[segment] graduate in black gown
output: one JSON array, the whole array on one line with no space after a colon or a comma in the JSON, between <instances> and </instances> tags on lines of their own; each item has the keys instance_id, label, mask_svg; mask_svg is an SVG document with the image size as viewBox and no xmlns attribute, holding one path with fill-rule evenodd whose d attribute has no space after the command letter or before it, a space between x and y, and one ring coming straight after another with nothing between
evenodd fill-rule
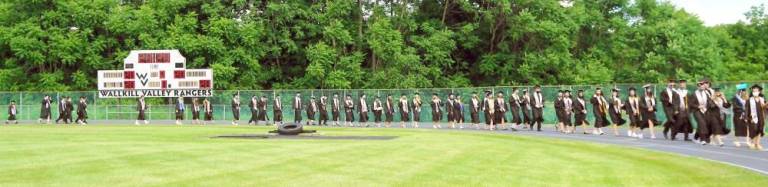
<instances>
[{"instance_id":1,"label":"graduate in black gown","mask_svg":"<svg viewBox=\"0 0 768 187\"><path fill-rule=\"evenodd\" d=\"M145 125L149 124L149 122L146 118L145 112L148 108L148 107L144 99L144 95L140 96L138 100L137 105L138 116L136 122L135 120L135 125L139 125L140 123L138 122L143 121Z\"/></svg>"},{"instance_id":2,"label":"graduate in black gown","mask_svg":"<svg viewBox=\"0 0 768 187\"><path fill-rule=\"evenodd\" d=\"M523 128L523 129L528 128L533 131L533 118L531 112L532 107L531 106L531 99L530 95L527 90L528 89L523 89L522 91L522 95L520 101L520 107L523 118L524 125L525 124L526 124Z\"/></svg>"},{"instance_id":3,"label":"graduate in black gown","mask_svg":"<svg viewBox=\"0 0 768 187\"><path fill-rule=\"evenodd\" d=\"M507 110L506 101L505 101L503 96L503 92L499 91L497 94L496 98L494 100L494 110L495 108L494 115L494 124L496 125L502 130L506 129L505 124L506 118L505 120L505 115Z\"/></svg>"},{"instance_id":4,"label":"graduate in black gown","mask_svg":"<svg viewBox=\"0 0 768 187\"><path fill-rule=\"evenodd\" d=\"M344 125L345 127L354 126L353 121L354 123L354 110L355 106L353 101L351 95L347 95L345 99L344 107L345 109L345 121Z\"/></svg>"},{"instance_id":5,"label":"graduate in black gown","mask_svg":"<svg viewBox=\"0 0 768 187\"><path fill-rule=\"evenodd\" d=\"M241 106L240 105L240 98L239 94L234 94L231 103L231 107L233 115L232 125L236 125L235 126L239 125L240 113Z\"/></svg>"},{"instance_id":6,"label":"graduate in black gown","mask_svg":"<svg viewBox=\"0 0 768 187\"><path fill-rule=\"evenodd\" d=\"M334 121L334 125L336 126L340 126L339 122L340 120L340 115L342 103L340 98L339 98L337 93L334 93L331 107L332 119Z\"/></svg>"},{"instance_id":7,"label":"graduate in black gown","mask_svg":"<svg viewBox=\"0 0 768 187\"><path fill-rule=\"evenodd\" d=\"M302 119L302 115L301 115L303 107L303 104L301 98L300 93L297 92L295 95L294 100L292 105L294 112L294 123L299 124L301 123Z\"/></svg>"},{"instance_id":8,"label":"graduate in black gown","mask_svg":"<svg viewBox=\"0 0 768 187\"><path fill-rule=\"evenodd\" d=\"M624 110L625 110L629 117L629 128L627 132L627 136L632 137L637 137L639 138L642 134L640 130L640 126L642 125L642 114L641 103L643 100L638 96L634 87L630 87L628 90L628 96L624 106Z\"/></svg>"},{"instance_id":9,"label":"graduate in black gown","mask_svg":"<svg viewBox=\"0 0 768 187\"><path fill-rule=\"evenodd\" d=\"M675 123L672 129L672 132L670 136L672 141L676 140L676 135L679 133L683 133L684 141L690 141L689 135L693 130L692 125L689 119L690 118L690 114L689 97L686 82L687 81L682 79L678 81L678 85L676 91L677 98L673 101L675 110Z\"/></svg>"},{"instance_id":10,"label":"graduate in black gown","mask_svg":"<svg viewBox=\"0 0 768 187\"><path fill-rule=\"evenodd\" d=\"M395 104L391 95L387 95L386 101L385 101L384 105L385 125L387 128L391 127L391 123L393 122L395 110Z\"/></svg>"},{"instance_id":11,"label":"graduate in black gown","mask_svg":"<svg viewBox=\"0 0 768 187\"><path fill-rule=\"evenodd\" d=\"M609 122L607 118L608 111L610 103L604 98L601 88L596 88L593 96L590 100L591 105L592 103L593 113L595 120L593 134L598 134L603 135L604 133L601 128L608 126Z\"/></svg>"},{"instance_id":12,"label":"graduate in black gown","mask_svg":"<svg viewBox=\"0 0 768 187\"><path fill-rule=\"evenodd\" d=\"M18 124L18 122L16 116L18 113L17 107L16 106L15 101L11 101L8 107L8 117L6 121L5 120L5 124L14 123L14 124Z\"/></svg>"},{"instance_id":13,"label":"graduate in black gown","mask_svg":"<svg viewBox=\"0 0 768 187\"><path fill-rule=\"evenodd\" d=\"M433 129L434 128L441 128L441 126L439 123L441 120L442 116L442 112L441 107L444 105L440 99L437 95L437 93L433 93L433 95L430 104L432 112Z\"/></svg>"},{"instance_id":14,"label":"graduate in black gown","mask_svg":"<svg viewBox=\"0 0 768 187\"><path fill-rule=\"evenodd\" d=\"M280 96L280 94L276 94L274 97L273 102L273 122L275 126L284 124L283 123L282 112L282 102Z\"/></svg>"},{"instance_id":15,"label":"graduate in black gown","mask_svg":"<svg viewBox=\"0 0 768 187\"><path fill-rule=\"evenodd\" d=\"M82 125L86 125L88 116L87 115L87 101L85 97L81 96L78 103L77 114L77 122Z\"/></svg>"},{"instance_id":16,"label":"graduate in black gown","mask_svg":"<svg viewBox=\"0 0 768 187\"><path fill-rule=\"evenodd\" d=\"M65 104L67 107L65 111L65 121L67 124L72 123L74 122L72 116L74 110L74 106L71 100L71 96L68 96L67 95Z\"/></svg>"},{"instance_id":17,"label":"graduate in black gown","mask_svg":"<svg viewBox=\"0 0 768 187\"><path fill-rule=\"evenodd\" d=\"M455 128L455 121L454 116L455 118L454 109L454 97L453 93L449 93L448 97L445 102L445 107L446 117L448 121L449 125L449 128Z\"/></svg>"},{"instance_id":18,"label":"graduate in black gown","mask_svg":"<svg viewBox=\"0 0 768 187\"><path fill-rule=\"evenodd\" d=\"M203 126L204 125L205 125L212 122L213 118L213 108L212 104L209 100L208 98L205 98L203 102L204 116Z\"/></svg>"},{"instance_id":19,"label":"graduate in black gown","mask_svg":"<svg viewBox=\"0 0 768 187\"><path fill-rule=\"evenodd\" d=\"M419 94L420 93L415 93L412 100L411 105L413 115L412 126L414 128L418 128L419 126L421 112L423 103Z\"/></svg>"},{"instance_id":20,"label":"graduate in black gown","mask_svg":"<svg viewBox=\"0 0 768 187\"><path fill-rule=\"evenodd\" d=\"M258 113L258 105L257 107L258 98L255 94L254 97L253 95L248 103L249 108L251 112L251 117L248 122L249 125L253 124L255 125L257 121Z\"/></svg>"},{"instance_id":21,"label":"graduate in black gown","mask_svg":"<svg viewBox=\"0 0 768 187\"><path fill-rule=\"evenodd\" d=\"M479 123L480 123L479 113L481 112L481 107L482 103L477 94L477 92L473 92L471 97L470 106L470 113L471 123L474 124L474 125L476 129L480 129Z\"/></svg>"},{"instance_id":22,"label":"graduate in black gown","mask_svg":"<svg viewBox=\"0 0 768 187\"><path fill-rule=\"evenodd\" d=\"M573 99L571 95L571 91L570 90L566 90L564 91L563 100L563 122L565 127L564 131L566 132L564 133L573 133L575 130L574 124L572 120L573 120L574 108L574 104Z\"/></svg>"},{"instance_id":23,"label":"graduate in black gown","mask_svg":"<svg viewBox=\"0 0 768 187\"><path fill-rule=\"evenodd\" d=\"M564 107L563 98L563 90L558 90L557 96L553 104L554 106L555 111L557 120L556 130L559 132L565 132L564 127L564 110L563 105Z\"/></svg>"},{"instance_id":24,"label":"graduate in black gown","mask_svg":"<svg viewBox=\"0 0 768 187\"><path fill-rule=\"evenodd\" d=\"M192 124L201 124L200 121L200 104L198 100L198 98L193 98L192 101Z\"/></svg>"},{"instance_id":25,"label":"graduate in black gown","mask_svg":"<svg viewBox=\"0 0 768 187\"><path fill-rule=\"evenodd\" d=\"M398 109L400 113L401 123L401 128L406 128L406 123L410 121L410 108L408 100L405 94L402 94L399 100L398 105Z\"/></svg>"},{"instance_id":26,"label":"graduate in black gown","mask_svg":"<svg viewBox=\"0 0 768 187\"><path fill-rule=\"evenodd\" d=\"M327 97L323 95L323 96L320 97L320 100L318 104L318 108L319 116L318 125L327 126L328 116L327 108L328 104Z\"/></svg>"},{"instance_id":27,"label":"graduate in black gown","mask_svg":"<svg viewBox=\"0 0 768 187\"><path fill-rule=\"evenodd\" d=\"M666 120L663 125L663 135L665 139L668 139L669 134L671 129L675 122L674 111L675 111L674 107L674 103L675 99L673 99L677 97L675 90L675 79L670 79L667 84L667 87L663 90L659 92L661 103L662 108L666 118Z\"/></svg>"},{"instance_id":28,"label":"graduate in black gown","mask_svg":"<svg viewBox=\"0 0 768 187\"><path fill-rule=\"evenodd\" d=\"M67 115L66 111L67 109L66 100L66 96L62 96L59 101L58 103L58 107L59 115L57 119L55 121L56 124L59 124L60 121L64 121L63 122L68 124L67 119L65 116Z\"/></svg>"},{"instance_id":29,"label":"graduate in black gown","mask_svg":"<svg viewBox=\"0 0 768 187\"><path fill-rule=\"evenodd\" d=\"M257 126L260 121L264 121L266 126L268 122L267 115L267 103L268 101L266 97L262 95L256 104L257 109L257 113L256 124Z\"/></svg>"},{"instance_id":30,"label":"graduate in black gown","mask_svg":"<svg viewBox=\"0 0 768 187\"><path fill-rule=\"evenodd\" d=\"M373 103L373 106L374 122L377 127L381 127L382 115L384 107L383 107L379 96L375 96L375 99Z\"/></svg>"},{"instance_id":31,"label":"graduate in black gown","mask_svg":"<svg viewBox=\"0 0 768 187\"><path fill-rule=\"evenodd\" d=\"M708 80L702 79L697 83L698 89L694 91L690 97L689 101L689 105L693 118L696 122L696 133L694 138L698 140L700 144L705 145L710 144L711 127L711 123L714 122L711 117L712 111L716 107L710 98L713 92L710 89Z\"/></svg>"},{"instance_id":32,"label":"graduate in black gown","mask_svg":"<svg viewBox=\"0 0 768 187\"><path fill-rule=\"evenodd\" d=\"M38 123L43 123L41 122L45 121L45 124L50 124L51 118L51 102L50 97L49 95L45 95L41 103L41 108L40 117L38 121Z\"/></svg>"},{"instance_id":33,"label":"graduate in black gown","mask_svg":"<svg viewBox=\"0 0 768 187\"><path fill-rule=\"evenodd\" d=\"M359 121L359 127L363 127L363 126L367 127L369 126L367 122L368 122L368 114L370 110L370 108L368 104L367 103L367 98L365 94L361 94L360 98L359 98L357 103L358 107L359 117L358 123Z\"/></svg>"},{"instance_id":34,"label":"graduate in black gown","mask_svg":"<svg viewBox=\"0 0 768 187\"><path fill-rule=\"evenodd\" d=\"M655 139L654 127L659 124L656 115L657 108L656 99L654 95L653 88L650 84L648 84L642 87L646 90L645 91L641 100L641 112L642 122L640 125L641 133L639 138L643 138L642 130L648 127L650 134L650 138Z\"/></svg>"},{"instance_id":35,"label":"graduate in black gown","mask_svg":"<svg viewBox=\"0 0 768 187\"><path fill-rule=\"evenodd\" d=\"M490 91L486 91L485 96L483 100L483 108L485 120L487 128L487 129L492 130L495 125L494 121L495 107L493 96L491 92Z\"/></svg>"},{"instance_id":36,"label":"graduate in black gown","mask_svg":"<svg viewBox=\"0 0 768 187\"><path fill-rule=\"evenodd\" d=\"M751 141L749 145L751 149L763 150L760 140L762 136L764 136L765 117L765 113L766 107L765 99L762 95L763 88L756 84L750 88L751 94L745 105L745 109L747 124L747 133Z\"/></svg>"},{"instance_id":37,"label":"graduate in black gown","mask_svg":"<svg viewBox=\"0 0 768 187\"><path fill-rule=\"evenodd\" d=\"M584 92L581 88L577 92L577 96L574 102L574 106L573 109L575 121L574 120L574 125L579 126L581 126L583 130L583 134L588 134L587 127L589 126L589 122L587 120L587 108L586 101L584 98ZM574 130L575 132L575 127Z\"/></svg>"},{"instance_id":38,"label":"graduate in black gown","mask_svg":"<svg viewBox=\"0 0 768 187\"><path fill-rule=\"evenodd\" d=\"M521 99L519 95L519 89L517 88L513 88L513 91L509 98L509 110L511 113L512 117L511 121L512 125L513 125L511 129L515 129L520 128L522 123L521 114Z\"/></svg>"},{"instance_id":39,"label":"graduate in black gown","mask_svg":"<svg viewBox=\"0 0 768 187\"><path fill-rule=\"evenodd\" d=\"M611 120L612 124L612 128L615 136L619 136L618 130L618 126L620 126L626 123L626 121L622 116L621 112L624 105L619 95L620 89L616 88L612 88L612 94L609 109L609 116Z\"/></svg>"},{"instance_id":40,"label":"graduate in black gown","mask_svg":"<svg viewBox=\"0 0 768 187\"><path fill-rule=\"evenodd\" d=\"M531 99L533 123L532 123L531 127L532 129L534 125L536 125L537 131L541 131L541 125L544 121L543 116L543 111L545 100L542 93L541 92L541 88L539 85L535 85L537 86L534 86L534 92Z\"/></svg>"},{"instance_id":41,"label":"graduate in black gown","mask_svg":"<svg viewBox=\"0 0 768 187\"><path fill-rule=\"evenodd\" d=\"M176 124L178 125L182 125L182 122L184 118L185 108L184 101L183 97L179 97L177 100L177 102L175 108Z\"/></svg>"},{"instance_id":42,"label":"graduate in black gown","mask_svg":"<svg viewBox=\"0 0 768 187\"><path fill-rule=\"evenodd\" d=\"M728 109L732 106L731 105L720 90L719 88L713 88L714 94L711 99L717 107L713 109L712 113L713 113L712 119L714 123L711 123L713 145L724 146L724 141L723 143L722 137L730 133L730 129L726 128L726 121L727 115L731 113Z\"/></svg>"},{"instance_id":43,"label":"graduate in black gown","mask_svg":"<svg viewBox=\"0 0 768 187\"><path fill-rule=\"evenodd\" d=\"M733 108L732 111L733 114L732 117L734 133L734 138L733 142L736 147L740 147L742 143L749 145L751 143L750 139L747 134L747 125L745 109L746 100L749 98L749 94L746 90L748 86L744 83L741 83L736 86L737 91L731 100L731 104Z\"/></svg>"},{"instance_id":44,"label":"graduate in black gown","mask_svg":"<svg viewBox=\"0 0 768 187\"><path fill-rule=\"evenodd\" d=\"M311 96L308 104L306 110L307 120L306 124L309 125L315 125L316 114L318 111L318 107L315 96Z\"/></svg>"},{"instance_id":45,"label":"graduate in black gown","mask_svg":"<svg viewBox=\"0 0 768 187\"><path fill-rule=\"evenodd\" d=\"M465 115L464 110L465 106L460 95L457 95L455 99L454 109L456 116L457 123L458 123L460 127L458 128L463 129L464 127L463 125L465 121Z\"/></svg>"}]
</instances>

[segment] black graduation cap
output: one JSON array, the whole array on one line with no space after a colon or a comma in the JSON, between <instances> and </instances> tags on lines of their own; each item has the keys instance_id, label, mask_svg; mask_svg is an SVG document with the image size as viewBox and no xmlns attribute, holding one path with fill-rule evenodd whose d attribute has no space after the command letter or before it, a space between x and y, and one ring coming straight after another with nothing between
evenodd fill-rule
<instances>
[{"instance_id":1,"label":"black graduation cap","mask_svg":"<svg viewBox=\"0 0 768 187\"><path fill-rule=\"evenodd\" d=\"M503 94L503 91L499 91L498 94Z\"/></svg>"},{"instance_id":2,"label":"black graduation cap","mask_svg":"<svg viewBox=\"0 0 768 187\"><path fill-rule=\"evenodd\" d=\"M419 95L419 93L417 92L415 93L413 94L415 95Z\"/></svg>"},{"instance_id":3,"label":"black graduation cap","mask_svg":"<svg viewBox=\"0 0 768 187\"><path fill-rule=\"evenodd\" d=\"M404 93L402 93L401 96L406 96L406 94Z\"/></svg>"},{"instance_id":4,"label":"black graduation cap","mask_svg":"<svg viewBox=\"0 0 768 187\"><path fill-rule=\"evenodd\" d=\"M701 84L706 83L710 83L709 79L707 78L704 78L700 79L698 83Z\"/></svg>"},{"instance_id":5,"label":"black graduation cap","mask_svg":"<svg viewBox=\"0 0 768 187\"><path fill-rule=\"evenodd\" d=\"M749 89L758 89L760 91L764 90L763 89L760 85L756 84L754 85Z\"/></svg>"},{"instance_id":6,"label":"black graduation cap","mask_svg":"<svg viewBox=\"0 0 768 187\"><path fill-rule=\"evenodd\" d=\"M686 83L687 81L685 79L681 79L677 81L680 83Z\"/></svg>"},{"instance_id":7,"label":"black graduation cap","mask_svg":"<svg viewBox=\"0 0 768 187\"><path fill-rule=\"evenodd\" d=\"M315 96L311 96L312 99L315 99Z\"/></svg>"},{"instance_id":8,"label":"black graduation cap","mask_svg":"<svg viewBox=\"0 0 768 187\"><path fill-rule=\"evenodd\" d=\"M534 86L534 88L541 88L541 86L537 84L537 85Z\"/></svg>"},{"instance_id":9,"label":"black graduation cap","mask_svg":"<svg viewBox=\"0 0 768 187\"><path fill-rule=\"evenodd\" d=\"M577 91L578 93L582 93L585 91L582 89L578 89Z\"/></svg>"},{"instance_id":10,"label":"black graduation cap","mask_svg":"<svg viewBox=\"0 0 768 187\"><path fill-rule=\"evenodd\" d=\"M377 95L377 96L374 97L377 98L377 99L381 97Z\"/></svg>"},{"instance_id":11,"label":"black graduation cap","mask_svg":"<svg viewBox=\"0 0 768 187\"><path fill-rule=\"evenodd\" d=\"M601 87L596 87L595 90L601 90Z\"/></svg>"},{"instance_id":12,"label":"black graduation cap","mask_svg":"<svg viewBox=\"0 0 768 187\"><path fill-rule=\"evenodd\" d=\"M477 92L475 91L473 91L472 94L477 94Z\"/></svg>"},{"instance_id":13,"label":"black graduation cap","mask_svg":"<svg viewBox=\"0 0 768 187\"><path fill-rule=\"evenodd\" d=\"M627 89L630 91L634 91L637 89L633 87L631 87Z\"/></svg>"},{"instance_id":14,"label":"black graduation cap","mask_svg":"<svg viewBox=\"0 0 768 187\"><path fill-rule=\"evenodd\" d=\"M621 90L619 88L615 87L611 90L614 92L618 92Z\"/></svg>"},{"instance_id":15,"label":"black graduation cap","mask_svg":"<svg viewBox=\"0 0 768 187\"><path fill-rule=\"evenodd\" d=\"M570 93L572 91L568 90L564 90L565 93Z\"/></svg>"},{"instance_id":16,"label":"black graduation cap","mask_svg":"<svg viewBox=\"0 0 768 187\"><path fill-rule=\"evenodd\" d=\"M15 103L15 100L12 100L11 103Z\"/></svg>"},{"instance_id":17,"label":"black graduation cap","mask_svg":"<svg viewBox=\"0 0 768 187\"><path fill-rule=\"evenodd\" d=\"M431 94L434 96L435 96L439 95L436 93Z\"/></svg>"},{"instance_id":18,"label":"black graduation cap","mask_svg":"<svg viewBox=\"0 0 768 187\"><path fill-rule=\"evenodd\" d=\"M718 87L716 87L712 89L715 91L719 91L722 89Z\"/></svg>"},{"instance_id":19,"label":"black graduation cap","mask_svg":"<svg viewBox=\"0 0 768 187\"><path fill-rule=\"evenodd\" d=\"M668 83L675 83L676 81L676 79L670 78L669 80L668 78Z\"/></svg>"}]
</instances>

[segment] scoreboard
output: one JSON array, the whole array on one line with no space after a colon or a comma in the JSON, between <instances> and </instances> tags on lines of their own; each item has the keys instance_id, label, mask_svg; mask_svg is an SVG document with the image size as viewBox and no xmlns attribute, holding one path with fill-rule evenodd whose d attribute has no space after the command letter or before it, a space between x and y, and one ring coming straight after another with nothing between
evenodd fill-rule
<instances>
[{"instance_id":1,"label":"scoreboard","mask_svg":"<svg viewBox=\"0 0 768 187\"><path fill-rule=\"evenodd\" d=\"M134 50L124 59L123 70L102 70L98 71L98 89L100 98L112 98L135 97L145 96L146 97L209 97L213 95L213 73L211 69L186 69L186 58L182 56L178 50Z\"/></svg>"}]
</instances>

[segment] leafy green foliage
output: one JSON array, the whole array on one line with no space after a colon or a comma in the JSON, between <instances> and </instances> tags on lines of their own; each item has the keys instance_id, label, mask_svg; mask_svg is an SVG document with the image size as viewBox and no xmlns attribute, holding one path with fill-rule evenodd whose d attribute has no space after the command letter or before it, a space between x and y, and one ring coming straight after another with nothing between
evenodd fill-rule
<instances>
[{"instance_id":1,"label":"leafy green foliage","mask_svg":"<svg viewBox=\"0 0 768 187\"><path fill-rule=\"evenodd\" d=\"M620 82L659 82L671 77L691 79L709 77L715 80L758 80L768 76L768 15L763 4L746 11L748 22L707 27L696 17L664 1L648 0L573 0L568 4L555 0L426 0L387 1L381 0L273 1L239 0L225 1L199 0L130 1L94 0L53 1L43 0L28 1L0 0L0 90L92 90L95 86L96 71L102 69L120 69L123 58L133 49L178 49L188 58L188 68L212 68L215 72L215 89L301 89L412 88L546 84L590 84Z\"/></svg>"}]
</instances>

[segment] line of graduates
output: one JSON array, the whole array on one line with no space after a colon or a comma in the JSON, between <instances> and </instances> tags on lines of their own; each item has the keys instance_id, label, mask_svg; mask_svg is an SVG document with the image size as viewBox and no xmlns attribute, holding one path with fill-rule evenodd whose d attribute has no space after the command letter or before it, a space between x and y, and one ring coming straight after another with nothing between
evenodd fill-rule
<instances>
[{"instance_id":1,"label":"line of graduates","mask_svg":"<svg viewBox=\"0 0 768 187\"><path fill-rule=\"evenodd\" d=\"M56 125L62 122L66 124L75 123L83 125L87 125L87 99L83 96L80 97L77 106L76 110L75 109L70 96L62 96L58 103L59 116L55 121ZM38 120L38 124L50 124L51 122L52 114L51 110L52 106L52 101L50 95L45 95L41 103L41 109L40 116ZM9 107L9 115L7 123L10 121L17 123L16 119L16 115L18 115L18 111L14 100ZM73 110L76 111L77 117L76 121L72 119L72 114Z\"/></svg>"}]
</instances>

